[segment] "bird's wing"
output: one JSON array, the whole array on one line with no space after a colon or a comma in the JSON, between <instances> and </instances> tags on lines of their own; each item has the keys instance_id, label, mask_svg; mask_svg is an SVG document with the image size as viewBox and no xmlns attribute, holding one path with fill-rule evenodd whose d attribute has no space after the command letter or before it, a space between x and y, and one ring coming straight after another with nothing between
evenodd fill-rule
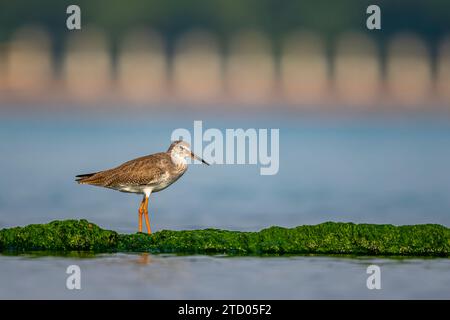
<instances>
[{"instance_id":1,"label":"bird's wing","mask_svg":"<svg viewBox=\"0 0 450 320\"><path fill-rule=\"evenodd\" d=\"M111 174L110 172L111 178L107 186L116 186L125 184L132 186L150 185L157 184L162 180L165 179L168 174L167 170L171 164L165 154L154 154L129 161L112 170Z\"/></svg>"}]
</instances>

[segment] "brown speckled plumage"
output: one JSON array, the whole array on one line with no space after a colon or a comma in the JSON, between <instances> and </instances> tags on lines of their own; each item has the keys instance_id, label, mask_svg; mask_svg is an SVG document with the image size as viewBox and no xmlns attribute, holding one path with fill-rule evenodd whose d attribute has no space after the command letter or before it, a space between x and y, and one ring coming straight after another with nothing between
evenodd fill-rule
<instances>
[{"instance_id":1,"label":"brown speckled plumage","mask_svg":"<svg viewBox=\"0 0 450 320\"><path fill-rule=\"evenodd\" d=\"M87 184L109 188L127 192L126 188L130 188L135 191L136 188L149 187L155 192L162 190L182 176L187 169L187 165L177 165L173 163L170 155L167 151L163 153L158 153L142 157L128 161L115 168L91 174L78 176L77 182L81 184Z\"/></svg>"}]
</instances>

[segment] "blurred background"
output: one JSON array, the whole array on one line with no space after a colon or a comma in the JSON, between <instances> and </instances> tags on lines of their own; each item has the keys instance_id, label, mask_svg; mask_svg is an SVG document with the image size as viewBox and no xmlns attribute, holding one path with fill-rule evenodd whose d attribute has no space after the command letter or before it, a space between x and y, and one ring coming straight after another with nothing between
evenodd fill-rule
<instances>
[{"instance_id":1,"label":"blurred background","mask_svg":"<svg viewBox=\"0 0 450 320\"><path fill-rule=\"evenodd\" d=\"M168 190L155 195L151 205L155 212L154 230L211 227L256 230L272 225L290 226L331 220L382 223L439 223L450 225L450 178L448 174L450 159L450 4L446 1L377 1L381 11L381 30L368 30L366 26L368 1L353 0L331 1L220 0L122 1L78 1L81 12L81 30L69 30L66 26L68 1L31 1L0 2L0 150L0 226L20 225L64 218L87 218L103 226L126 232L135 232L139 197L75 184L73 178L77 174L102 170L143 155L166 150L173 130L183 128L193 131L193 120L203 120L203 129L280 128L280 170L276 176L260 176L257 165L192 166L187 175Z\"/></svg>"},{"instance_id":2,"label":"blurred background","mask_svg":"<svg viewBox=\"0 0 450 320\"><path fill-rule=\"evenodd\" d=\"M199 108L203 111L231 110L235 107L251 107L255 110L292 110L301 112L382 111L406 112L411 111L448 111L450 103L450 3L444 0L418 1L369 1L353 0L331 1L298 1L254 0L241 1L211 0L129 1L80 1L82 30L69 31L66 27L66 8L73 2L45 0L34 2L20 0L0 2L0 108L5 109L31 108L64 111L89 105L90 110L104 106L109 110L135 108L156 110ZM366 25L366 9L372 3L381 7L381 30L367 30Z\"/></svg>"},{"instance_id":3,"label":"blurred background","mask_svg":"<svg viewBox=\"0 0 450 320\"><path fill-rule=\"evenodd\" d=\"M279 174L261 177L258 165L192 165L186 174L166 191L151 195L149 208L153 231L210 228L252 231L275 225L287 227L331 221L402 224L435 223L450 226L450 2L446 0L410 1L320 0L199 0L67 1L63 0L13 1L0 0L0 228L65 219L84 218L103 227L126 233L137 232L139 196L74 183L75 175L111 168L136 157L167 150L173 130L183 128L193 131L193 120L203 120L203 129L280 129ZM228 258L196 256L181 257L111 254L88 259L58 257L38 259L0 255L0 298L271 298L449 298L449 259L407 260L330 257ZM75 292L64 289L67 264L79 264L83 270L83 290ZM383 267L383 290L366 290L366 266L373 263ZM66 8L73 3L81 7L81 30L66 29ZM381 7L381 30L366 29L367 7L373 3Z\"/></svg>"}]
</instances>

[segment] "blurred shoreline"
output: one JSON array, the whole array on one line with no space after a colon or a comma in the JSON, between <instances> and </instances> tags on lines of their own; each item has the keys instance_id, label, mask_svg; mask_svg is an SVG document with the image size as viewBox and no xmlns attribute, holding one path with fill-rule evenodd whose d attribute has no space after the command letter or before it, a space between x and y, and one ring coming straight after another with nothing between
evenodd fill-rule
<instances>
[{"instance_id":1,"label":"blurred shoreline","mask_svg":"<svg viewBox=\"0 0 450 320\"><path fill-rule=\"evenodd\" d=\"M169 54L164 48L162 36L153 31L138 30L125 35L119 43L117 52L113 53L104 33L92 27L68 36L65 50L57 57L53 52L50 34L40 28L24 27L16 32L10 40L0 45L0 109L37 109L53 111L77 108L90 112L96 109L114 112L122 110L178 111L183 110L213 112L269 112L276 107L280 112L319 113L375 113L450 112L450 38L443 38L436 47L428 45L425 40L411 33L401 33L390 38L383 47L367 34L355 31L344 33L329 44L317 33L301 30L286 37L280 53L275 56L273 44L263 33L256 31L242 31L231 38L225 51L221 50L217 40L211 32L197 30L188 32L177 40L175 53Z\"/></svg>"}]
</instances>

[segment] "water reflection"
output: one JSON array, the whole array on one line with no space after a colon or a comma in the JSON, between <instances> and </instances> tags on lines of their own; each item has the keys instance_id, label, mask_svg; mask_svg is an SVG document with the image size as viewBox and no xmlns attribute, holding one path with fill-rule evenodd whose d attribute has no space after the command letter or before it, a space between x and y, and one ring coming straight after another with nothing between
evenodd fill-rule
<instances>
[{"instance_id":1,"label":"water reflection","mask_svg":"<svg viewBox=\"0 0 450 320\"><path fill-rule=\"evenodd\" d=\"M360 258L319 256L261 257L191 256L136 254L126 254L119 253L91 256L66 256L62 257L34 255L0 255L0 298L26 298L91 299L95 298L128 299L199 299L203 298L222 299L335 298L359 298L363 299L384 298L450 298L448 287L450 283L450 259L389 259L382 257L364 257ZM80 266L82 281L82 290L76 291L67 290L64 285L67 277L66 268L73 264ZM372 264L380 265L382 272L382 290L368 290L366 286L367 267Z\"/></svg>"},{"instance_id":2,"label":"water reflection","mask_svg":"<svg viewBox=\"0 0 450 320\"><path fill-rule=\"evenodd\" d=\"M153 261L149 253L144 253L140 254L137 260L137 263L141 265L148 265L152 263L153 263Z\"/></svg>"}]
</instances>

